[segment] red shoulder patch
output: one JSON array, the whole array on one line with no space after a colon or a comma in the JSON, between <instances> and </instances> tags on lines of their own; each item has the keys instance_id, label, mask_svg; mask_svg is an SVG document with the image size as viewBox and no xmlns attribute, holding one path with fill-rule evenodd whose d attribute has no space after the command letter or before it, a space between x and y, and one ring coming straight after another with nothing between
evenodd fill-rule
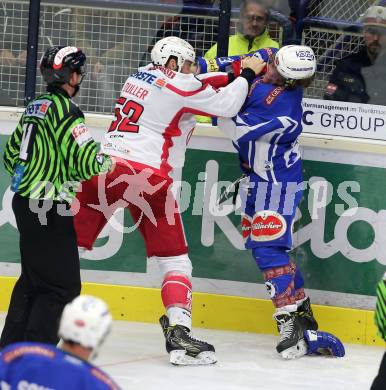
<instances>
[{"instance_id":1,"label":"red shoulder patch","mask_svg":"<svg viewBox=\"0 0 386 390\"><path fill-rule=\"evenodd\" d=\"M270 105L274 102L277 98L285 89L284 87L280 86L273 88L269 93L265 99L265 104Z\"/></svg>"},{"instance_id":2,"label":"red shoulder patch","mask_svg":"<svg viewBox=\"0 0 386 390\"><path fill-rule=\"evenodd\" d=\"M18 358L24 355L30 354L41 355L50 358L54 358L56 353L52 350L38 345L34 346L30 345L32 346L21 346L16 348L11 351L7 352L3 355L3 360L7 363L9 363Z\"/></svg>"}]
</instances>

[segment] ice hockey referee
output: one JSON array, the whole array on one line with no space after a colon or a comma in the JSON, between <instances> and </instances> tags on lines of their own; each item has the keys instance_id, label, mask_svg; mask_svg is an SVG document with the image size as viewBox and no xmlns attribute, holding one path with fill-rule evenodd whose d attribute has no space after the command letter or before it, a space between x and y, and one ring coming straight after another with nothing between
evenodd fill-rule
<instances>
[{"instance_id":1,"label":"ice hockey referee","mask_svg":"<svg viewBox=\"0 0 386 390\"><path fill-rule=\"evenodd\" d=\"M58 344L58 324L64 306L78 295L81 287L79 258L73 220L69 204L79 182L101 173L105 173L112 169L113 163L107 155L97 153L99 148L86 127L83 113L71 99L77 94L84 76L86 56L79 48L68 46L64 47L53 46L46 51L40 63L40 70L47 85L47 91L29 103L16 128L5 147L4 162L6 170L12 177L11 189L15 192L12 205L20 235L21 275L17 281L12 293L10 304L0 342L0 349L13 342L26 341L33 341Z\"/></svg>"}]
</instances>

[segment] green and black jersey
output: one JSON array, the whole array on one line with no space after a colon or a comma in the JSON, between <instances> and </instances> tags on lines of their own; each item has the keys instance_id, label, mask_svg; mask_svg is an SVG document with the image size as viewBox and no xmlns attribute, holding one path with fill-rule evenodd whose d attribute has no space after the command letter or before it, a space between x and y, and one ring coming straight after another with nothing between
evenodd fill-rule
<instances>
[{"instance_id":1,"label":"green and black jersey","mask_svg":"<svg viewBox=\"0 0 386 390\"><path fill-rule=\"evenodd\" d=\"M382 338L386 341L386 272L383 278L378 284L377 289L377 297L375 315L375 322L378 328L379 332Z\"/></svg>"},{"instance_id":2,"label":"green and black jersey","mask_svg":"<svg viewBox=\"0 0 386 390\"><path fill-rule=\"evenodd\" d=\"M98 153L99 147L92 137L85 124L85 119L82 112L65 91L59 88L49 87L46 93L33 100L27 107L6 146L4 156L4 165L9 174L13 176L11 188L22 196L37 199L69 200L74 194L76 183L108 170L111 163L110 157Z\"/></svg>"}]
</instances>

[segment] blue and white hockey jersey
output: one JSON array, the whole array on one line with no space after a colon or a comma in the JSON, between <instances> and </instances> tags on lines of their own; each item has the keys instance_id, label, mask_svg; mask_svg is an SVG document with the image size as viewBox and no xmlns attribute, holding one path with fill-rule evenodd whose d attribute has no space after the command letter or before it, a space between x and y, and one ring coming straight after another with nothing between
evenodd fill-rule
<instances>
[{"instance_id":1,"label":"blue and white hockey jersey","mask_svg":"<svg viewBox=\"0 0 386 390\"><path fill-rule=\"evenodd\" d=\"M276 247L290 249L292 245L292 228L296 210L302 196L303 188L302 167L298 139L302 129L302 109L301 102L303 94L302 88L287 90L280 86L264 83L261 77L255 79L245 103L237 116L232 119L219 118L218 126L232 141L239 154L241 169L247 174L248 180L239 191L243 201L243 211L245 215L242 222L243 235L247 249L264 246L272 248ZM288 254L284 253L285 259L288 260Z\"/></svg>"},{"instance_id":2,"label":"blue and white hockey jersey","mask_svg":"<svg viewBox=\"0 0 386 390\"><path fill-rule=\"evenodd\" d=\"M275 182L292 181L297 182L301 181L301 164L296 164L301 158L297 139L302 130L302 108L301 103L303 95L303 89L286 90L282 87L263 83L260 77L255 80L251 88L245 103L237 116L232 119L219 118L218 123L220 130L230 137L239 153L242 170L252 171L264 181ZM198 58L201 73L216 71L226 71L231 65L234 71L239 68L234 65L244 56L232 56L207 60L203 58ZM255 56L267 62L273 54L277 52L277 48L264 48L246 56Z\"/></svg>"},{"instance_id":3,"label":"blue and white hockey jersey","mask_svg":"<svg viewBox=\"0 0 386 390\"><path fill-rule=\"evenodd\" d=\"M302 130L302 111L301 102L303 94L302 87L291 90L286 90L282 87L263 83L261 78L257 78L251 87L247 100L238 115L232 119L220 118L218 122L220 129L231 138L235 147L238 151L243 170L252 171L263 180L273 182L298 182L302 178L300 161L301 157L298 142L298 138Z\"/></svg>"},{"instance_id":4,"label":"blue and white hockey jersey","mask_svg":"<svg viewBox=\"0 0 386 390\"><path fill-rule=\"evenodd\" d=\"M119 386L105 373L91 364L50 345L39 343L23 342L9 345L1 351L0 358L0 386L1 390L26 389L53 390L75 390L79 389L90 390L120 390Z\"/></svg>"}]
</instances>

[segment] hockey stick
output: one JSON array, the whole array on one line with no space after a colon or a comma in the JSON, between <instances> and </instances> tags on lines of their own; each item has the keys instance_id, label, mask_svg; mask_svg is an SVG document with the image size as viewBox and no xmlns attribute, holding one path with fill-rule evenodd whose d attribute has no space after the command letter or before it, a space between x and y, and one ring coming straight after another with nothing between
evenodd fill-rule
<instances>
[{"instance_id":1,"label":"hockey stick","mask_svg":"<svg viewBox=\"0 0 386 390\"><path fill-rule=\"evenodd\" d=\"M221 192L217 200L216 205L218 206L225 202L229 199L232 198L232 204L235 205L236 203L237 196L239 192L240 183L248 177L244 173L242 176L237 179L233 182Z\"/></svg>"}]
</instances>

